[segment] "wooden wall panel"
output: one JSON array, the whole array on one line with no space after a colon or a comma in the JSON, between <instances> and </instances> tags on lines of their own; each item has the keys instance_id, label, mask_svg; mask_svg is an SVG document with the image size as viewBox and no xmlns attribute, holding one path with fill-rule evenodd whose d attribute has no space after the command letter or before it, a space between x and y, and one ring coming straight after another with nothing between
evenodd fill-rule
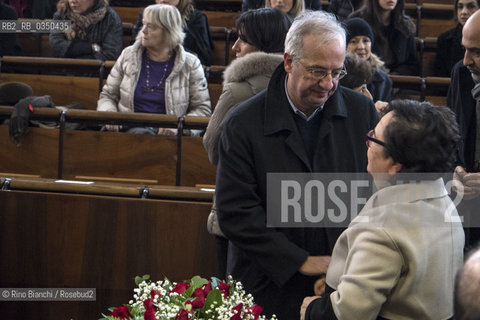
<instances>
[{"instance_id":1,"label":"wooden wall panel","mask_svg":"<svg viewBox=\"0 0 480 320\"><path fill-rule=\"evenodd\" d=\"M150 274L152 279L159 280L166 276L173 281L179 281L197 275L208 277L218 275L214 237L206 232L206 221L212 203L202 202L155 200L53 193L11 191L0 191L0 287L40 287L97 288L97 298L95 302L0 302L0 313L3 319L99 319L101 312L107 312L108 307L127 303L133 295L134 279L136 275Z\"/></svg>"}]
</instances>

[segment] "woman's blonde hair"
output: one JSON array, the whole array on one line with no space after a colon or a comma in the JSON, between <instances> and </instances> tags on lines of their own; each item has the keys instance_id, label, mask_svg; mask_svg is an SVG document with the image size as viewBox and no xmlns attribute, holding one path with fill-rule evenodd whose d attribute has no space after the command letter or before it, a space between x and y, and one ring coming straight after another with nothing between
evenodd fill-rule
<instances>
[{"instance_id":1,"label":"woman's blonde hair","mask_svg":"<svg viewBox=\"0 0 480 320\"><path fill-rule=\"evenodd\" d=\"M305 7L304 0L291 0L293 1L292 8L286 13L288 14L292 17L294 18L298 16L300 14L305 11ZM272 7L270 0L265 0L265 7Z\"/></svg>"},{"instance_id":2,"label":"woman's blonde hair","mask_svg":"<svg viewBox=\"0 0 480 320\"><path fill-rule=\"evenodd\" d=\"M181 16L179 10L174 6L169 5L165 4L155 4L147 7L144 11L144 16L149 15L153 24L157 25L165 31L167 35L167 44L171 50L182 44L185 36L183 29L183 25ZM139 32L139 38L143 37L143 32Z\"/></svg>"}]
</instances>

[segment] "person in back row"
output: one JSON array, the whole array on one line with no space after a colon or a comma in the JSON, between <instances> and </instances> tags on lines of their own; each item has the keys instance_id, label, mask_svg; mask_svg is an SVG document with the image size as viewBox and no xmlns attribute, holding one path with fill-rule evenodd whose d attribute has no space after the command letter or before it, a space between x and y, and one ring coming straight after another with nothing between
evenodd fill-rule
<instances>
[{"instance_id":1,"label":"person in back row","mask_svg":"<svg viewBox=\"0 0 480 320\"><path fill-rule=\"evenodd\" d=\"M192 0L156 0L156 4L166 4L174 6L179 10L182 17L183 24L185 35L183 46L186 51L196 54L203 65L210 66L211 64L211 52L213 49L213 45L206 15L200 11L194 8ZM141 30L143 25L143 12L140 12L137 23L132 30L132 43L136 40L137 36Z\"/></svg>"},{"instance_id":2,"label":"person in back row","mask_svg":"<svg viewBox=\"0 0 480 320\"><path fill-rule=\"evenodd\" d=\"M283 61L283 54L285 38L291 23L289 16L282 11L272 8L261 8L243 13L237 21L238 38L232 48L236 53L237 58L225 69L222 93L212 115L203 139L203 143L208 154L211 164L218 165L218 143L225 119L238 105L266 88L273 72ZM223 236L218 226L216 213L215 203L209 218L208 228L209 232L220 237L217 241L219 248L219 259L222 263L221 268L224 273L226 266L226 249L228 242Z\"/></svg>"},{"instance_id":3,"label":"person in back row","mask_svg":"<svg viewBox=\"0 0 480 320\"><path fill-rule=\"evenodd\" d=\"M100 95L97 106L97 111L154 113L181 116L211 116L211 108L207 82L199 59L194 55L184 51L182 44L184 35L180 13L176 7L170 5L156 4L147 7L144 12L142 32L133 45L125 48L110 73ZM123 128L108 125L104 128L111 131L126 130L137 133L166 134L176 134L174 129L141 128Z\"/></svg>"},{"instance_id":4,"label":"person in back row","mask_svg":"<svg viewBox=\"0 0 480 320\"><path fill-rule=\"evenodd\" d=\"M404 0L364 0L360 8L349 15L349 18L356 17L363 18L370 26L373 31L374 39L372 51L384 61L389 73L405 75L419 75L419 61L416 48L415 35L415 26L410 17L405 14L404 9Z\"/></svg>"},{"instance_id":5,"label":"person in back row","mask_svg":"<svg viewBox=\"0 0 480 320\"><path fill-rule=\"evenodd\" d=\"M371 94L376 106L377 110L381 110L392 97L392 81L389 77L384 67L384 62L376 55L371 50L374 40L374 35L372 30L366 21L361 18L355 17L346 20L344 23L347 33L347 51L354 53L361 59L367 62L371 66L373 73L372 81L367 84L368 89Z\"/></svg>"},{"instance_id":6,"label":"person in back row","mask_svg":"<svg viewBox=\"0 0 480 320\"><path fill-rule=\"evenodd\" d=\"M53 20L71 20L71 27L64 32L51 32L49 36L49 43L54 56L64 58L78 58L108 60L116 60L122 51L123 41L122 39L123 35L122 23L119 16L112 8L108 6L108 0L60 0L57 4L57 11L54 15Z\"/></svg>"},{"instance_id":7,"label":"person in back row","mask_svg":"<svg viewBox=\"0 0 480 320\"><path fill-rule=\"evenodd\" d=\"M455 10L454 18L456 22L458 22L456 27L441 34L437 39L437 50L435 58L435 75L441 77L450 77L452 69L457 62L463 58L465 50L461 43L463 26L471 15L480 8L480 0L455 0L454 12Z\"/></svg>"}]
</instances>

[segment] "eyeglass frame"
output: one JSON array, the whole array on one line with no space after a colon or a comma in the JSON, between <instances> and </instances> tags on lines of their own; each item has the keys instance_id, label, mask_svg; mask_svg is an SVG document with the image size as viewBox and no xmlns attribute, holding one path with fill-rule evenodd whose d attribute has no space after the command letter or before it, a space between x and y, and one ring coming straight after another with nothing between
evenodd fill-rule
<instances>
[{"instance_id":1,"label":"eyeglass frame","mask_svg":"<svg viewBox=\"0 0 480 320\"><path fill-rule=\"evenodd\" d=\"M333 70L332 72L327 72L323 69L321 70L325 73L323 76L319 76L314 74L315 71L320 71L321 69L317 69L313 70L314 67L308 67L303 64L300 60L301 59L297 59L293 62L298 62L315 80L320 81L322 80L329 75L331 75L332 79L337 81L342 79L343 78L347 75L347 72L344 65L342 68ZM339 73L338 77L335 77L333 73L333 72L338 71Z\"/></svg>"},{"instance_id":2,"label":"eyeglass frame","mask_svg":"<svg viewBox=\"0 0 480 320\"><path fill-rule=\"evenodd\" d=\"M366 144L367 148L370 148L370 144L369 142L371 141L380 145L384 147L388 150L386 143L373 137L374 131L373 129L368 132L367 131L366 138Z\"/></svg>"}]
</instances>

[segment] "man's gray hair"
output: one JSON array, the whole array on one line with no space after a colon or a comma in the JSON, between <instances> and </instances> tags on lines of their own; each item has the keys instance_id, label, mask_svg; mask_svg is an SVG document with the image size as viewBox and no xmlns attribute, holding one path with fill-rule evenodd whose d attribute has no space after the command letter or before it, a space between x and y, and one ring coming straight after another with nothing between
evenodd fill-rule
<instances>
[{"instance_id":1,"label":"man's gray hair","mask_svg":"<svg viewBox=\"0 0 480 320\"><path fill-rule=\"evenodd\" d=\"M295 18L295 19L287 34L285 42L285 52L289 53L293 58L295 60L300 60L303 56L303 39L305 35L312 34L319 34L322 36L319 45L324 44L333 40L339 40L346 45L346 37L345 30L333 14L322 11L306 11Z\"/></svg>"}]
</instances>

